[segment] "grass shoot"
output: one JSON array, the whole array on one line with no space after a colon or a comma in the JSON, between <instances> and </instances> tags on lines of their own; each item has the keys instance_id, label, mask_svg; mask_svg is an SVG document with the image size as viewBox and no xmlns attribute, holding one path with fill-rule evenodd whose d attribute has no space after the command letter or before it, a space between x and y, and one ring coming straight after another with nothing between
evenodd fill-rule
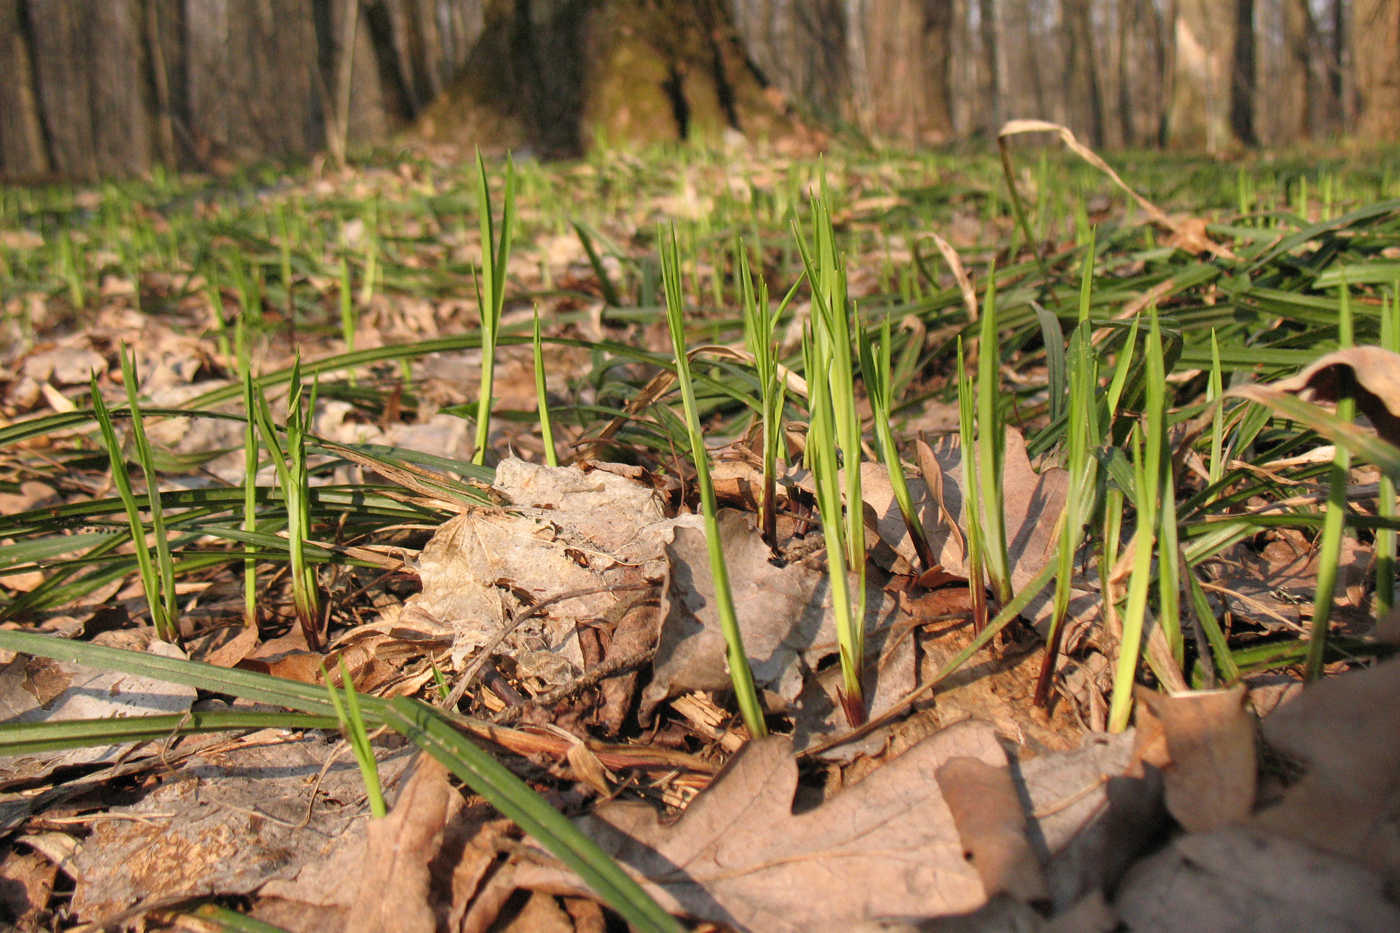
<instances>
[{"instance_id":1,"label":"grass shoot","mask_svg":"<svg viewBox=\"0 0 1400 933\"><path fill-rule=\"evenodd\" d=\"M674 228L661 235L661 263L668 324L674 353L678 386L681 392L690 449L696 470L715 596L715 607L725 641L728 667L741 715L751 736L757 738L767 735L767 728L736 613L720 534L715 494L701 428L686 346L684 323L684 302L680 252Z\"/></svg>"}]
</instances>

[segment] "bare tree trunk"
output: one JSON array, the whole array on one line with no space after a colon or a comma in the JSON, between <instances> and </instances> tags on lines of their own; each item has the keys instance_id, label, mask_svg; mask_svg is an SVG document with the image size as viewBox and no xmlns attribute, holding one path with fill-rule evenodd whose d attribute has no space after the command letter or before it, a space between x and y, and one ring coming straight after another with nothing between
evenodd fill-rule
<instances>
[{"instance_id":1,"label":"bare tree trunk","mask_svg":"<svg viewBox=\"0 0 1400 933\"><path fill-rule=\"evenodd\" d=\"M1356 0L1353 27L1357 88L1360 104L1358 132L1370 141L1400 139L1400 69L1397 65L1397 51L1400 47L1400 0Z\"/></svg>"},{"instance_id":2,"label":"bare tree trunk","mask_svg":"<svg viewBox=\"0 0 1400 933\"><path fill-rule=\"evenodd\" d=\"M1226 148L1233 140L1229 117L1234 31L1234 22L1223 23L1213 15L1215 9L1210 0L1178 0L1174 29L1171 103L1168 120L1168 136L1170 144L1181 147L1200 148L1213 152Z\"/></svg>"},{"instance_id":3,"label":"bare tree trunk","mask_svg":"<svg viewBox=\"0 0 1400 933\"><path fill-rule=\"evenodd\" d=\"M65 0L30 0L29 9L38 97L48 132L53 170L87 179L98 175L91 109L91 71L71 64L90 60L91 53L83 23L83 11Z\"/></svg>"},{"instance_id":4,"label":"bare tree trunk","mask_svg":"<svg viewBox=\"0 0 1400 933\"><path fill-rule=\"evenodd\" d=\"M1256 70L1254 12L1254 0L1236 0L1236 31L1233 55L1233 78L1231 86L1230 123L1237 138L1248 146L1256 146L1258 141L1254 126L1254 101L1256 86Z\"/></svg>"},{"instance_id":5,"label":"bare tree trunk","mask_svg":"<svg viewBox=\"0 0 1400 933\"><path fill-rule=\"evenodd\" d=\"M1317 126L1315 115L1318 105L1318 87L1314 66L1314 50L1317 46L1316 25L1310 12L1308 0L1286 0L1285 15L1285 38L1288 52L1287 91L1286 104L1294 118L1289 133L1290 141L1310 139L1316 134Z\"/></svg>"},{"instance_id":6,"label":"bare tree trunk","mask_svg":"<svg viewBox=\"0 0 1400 933\"><path fill-rule=\"evenodd\" d=\"M982 84L980 89L983 117L979 126L989 134L997 132L1001 124L1001 95L997 30L996 0L978 0L979 32L981 50ZM948 13L951 19L951 4L944 4L949 7Z\"/></svg>"},{"instance_id":7,"label":"bare tree trunk","mask_svg":"<svg viewBox=\"0 0 1400 933\"><path fill-rule=\"evenodd\" d=\"M1133 51L1137 20L1137 4L1132 0L1119 0L1117 14L1119 56L1117 60L1118 77L1116 103L1124 147L1137 146L1138 138L1135 122L1136 109L1133 103L1133 70L1129 65L1137 59Z\"/></svg>"},{"instance_id":8,"label":"bare tree trunk","mask_svg":"<svg viewBox=\"0 0 1400 933\"><path fill-rule=\"evenodd\" d=\"M1090 12L1090 0L1062 0L1063 31L1065 47L1065 86L1070 92L1070 113L1076 115L1070 122L1081 124L1076 128L1086 132L1093 146L1102 147L1105 139L1103 105L1097 66Z\"/></svg>"},{"instance_id":9,"label":"bare tree trunk","mask_svg":"<svg viewBox=\"0 0 1400 933\"><path fill-rule=\"evenodd\" d=\"M1040 65L1039 43L1032 22L1032 9L1031 0L1020 0L1018 17L1022 23L1025 31L1024 54L1026 73L1031 85L1035 109L1034 117L1047 119L1050 115Z\"/></svg>"},{"instance_id":10,"label":"bare tree trunk","mask_svg":"<svg viewBox=\"0 0 1400 933\"><path fill-rule=\"evenodd\" d=\"M24 7L17 2L0 3L0 68L8 77L0 83L0 174L23 178L47 174L51 169L35 84L36 74L30 48L30 28Z\"/></svg>"}]
</instances>

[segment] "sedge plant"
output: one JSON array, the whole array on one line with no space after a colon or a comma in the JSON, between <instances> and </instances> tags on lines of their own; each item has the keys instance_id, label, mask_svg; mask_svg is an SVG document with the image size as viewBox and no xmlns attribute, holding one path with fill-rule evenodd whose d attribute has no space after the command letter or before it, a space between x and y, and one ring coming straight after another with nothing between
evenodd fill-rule
<instances>
[{"instance_id":1,"label":"sedge plant","mask_svg":"<svg viewBox=\"0 0 1400 933\"><path fill-rule=\"evenodd\" d=\"M177 608L174 578L174 564L166 531L155 466L137 397L137 381L134 364L126 347L121 347L121 366L131 422L131 434L137 460L142 469L146 485L147 508L150 514L150 532L151 544L147 544L148 534L126 470L125 458L114 428L111 415L101 395L95 373L91 376L90 392L95 414L111 464L113 480L127 515L140 577L157 638L168 642L177 640Z\"/></svg>"},{"instance_id":2,"label":"sedge plant","mask_svg":"<svg viewBox=\"0 0 1400 933\"><path fill-rule=\"evenodd\" d=\"M1396 532L1392 527L1377 529L1375 540L1376 570L1375 603L1378 618L1395 606ZM1380 346L1393 352L1400 352L1400 282L1393 289L1382 295L1380 337ZM1397 515L1397 491L1394 479L1383 471L1379 481L1378 508L1379 517L1393 522Z\"/></svg>"},{"instance_id":3,"label":"sedge plant","mask_svg":"<svg viewBox=\"0 0 1400 933\"><path fill-rule=\"evenodd\" d=\"M975 422L974 401L975 393L965 357L963 338L958 335L956 363L958 379L959 438L962 455L962 487L963 510L966 526L966 560L974 631L980 634L986 627L989 615L986 595L984 550L978 472L968 460L969 452L975 451Z\"/></svg>"},{"instance_id":4,"label":"sedge plant","mask_svg":"<svg viewBox=\"0 0 1400 933\"><path fill-rule=\"evenodd\" d=\"M811 471L827 549L829 573L843 682L841 701L848 722L855 727L865 722L866 714L862 676L865 635L865 540L861 470L861 421L855 405L853 350L856 344L847 293L844 264L837 253L831 217L824 197L812 198L816 242L810 247L797 230L797 242L812 295L812 320L804 332L803 351L808 390L809 423L806 453L807 465ZM849 591L854 576L855 594Z\"/></svg>"},{"instance_id":5,"label":"sedge plant","mask_svg":"<svg viewBox=\"0 0 1400 933\"><path fill-rule=\"evenodd\" d=\"M358 695L342 655L338 660L341 689L337 691L323 665L321 672L326 691L347 742L351 749L361 773L372 816L380 819L388 814L383 794L376 761Z\"/></svg>"},{"instance_id":6,"label":"sedge plant","mask_svg":"<svg viewBox=\"0 0 1400 933\"><path fill-rule=\"evenodd\" d=\"M889 478L894 496L912 541L923 572L934 568L937 563L912 499L890 423L893 404L893 369L891 361L891 337L889 317L882 319L879 337L872 341L865 329L859 333L861 372L872 409L873 427L879 450Z\"/></svg>"},{"instance_id":7,"label":"sedge plant","mask_svg":"<svg viewBox=\"0 0 1400 933\"><path fill-rule=\"evenodd\" d=\"M1311 681L1321 676L1324 662L1327 637L1346 519L1348 475L1352 456L1343 444L1335 444L1333 461L1328 473L1328 492L1323 515L1323 524L1318 557L1318 571L1304 672L1305 679ZM1349 423L1354 417L1356 411L1354 377L1348 367L1338 367L1340 383L1336 411L1337 420ZM1340 287L1338 311L1338 342L1340 347L1347 348L1353 345L1353 322L1348 286L1344 280Z\"/></svg>"},{"instance_id":8,"label":"sedge plant","mask_svg":"<svg viewBox=\"0 0 1400 933\"><path fill-rule=\"evenodd\" d=\"M559 465L555 446L550 413L548 405L547 388L544 366L538 303L534 308L532 335L532 353L537 402L537 409L544 455L546 464L552 468Z\"/></svg>"},{"instance_id":9,"label":"sedge plant","mask_svg":"<svg viewBox=\"0 0 1400 933\"><path fill-rule=\"evenodd\" d=\"M719 527L716 499L703 438L685 341L681 259L675 231L674 227L661 235L661 264L668 323L676 364L677 381L682 397L689 443L696 470L715 596L716 612L726 644L726 654L731 680L742 717L751 737L758 738L767 735L762 709L737 618Z\"/></svg>"},{"instance_id":10,"label":"sedge plant","mask_svg":"<svg viewBox=\"0 0 1400 933\"><path fill-rule=\"evenodd\" d=\"M754 366L759 385L759 413L761 428L762 491L760 504L760 526L763 539L773 548L777 542L776 519L776 466L782 438L782 414L786 397L786 384L780 371L775 333L777 323L795 291L790 291L776 312L769 305L766 281L760 280L755 291L746 249L740 240L735 247L746 345L754 360Z\"/></svg>"},{"instance_id":11,"label":"sedge plant","mask_svg":"<svg viewBox=\"0 0 1400 933\"><path fill-rule=\"evenodd\" d=\"M493 390L495 355L504 300L504 289L513 234L515 174L512 162L507 162L501 222L498 235L493 217L488 178L483 158L479 149L476 154L477 172L477 196L480 221L482 258L476 282L476 296L480 312L482 361L473 458L472 463L483 465L488 444Z\"/></svg>"},{"instance_id":12,"label":"sedge plant","mask_svg":"<svg viewBox=\"0 0 1400 933\"><path fill-rule=\"evenodd\" d=\"M320 597L314 566L308 561L306 551L311 525L309 474L307 464L306 443L316 402L318 382L313 383L309 398L305 395L299 356L294 363L289 380L285 430L285 445L279 440L268 401L264 393L257 388L255 402L250 413L256 420L263 445L271 457L286 508L289 563L294 609L309 647L318 651L321 644L320 621Z\"/></svg>"},{"instance_id":13,"label":"sedge plant","mask_svg":"<svg viewBox=\"0 0 1400 933\"><path fill-rule=\"evenodd\" d=\"M1166 429L1166 379L1160 329L1154 305L1152 309L1145 354L1146 382L1145 419L1134 426L1132 437L1133 494L1136 511L1136 527L1132 541L1133 560L1122 624L1122 636L1115 670L1108 717L1110 731L1121 731L1127 727L1132 707L1132 692L1144 639L1152 575L1154 551L1163 511L1159 504L1163 496L1172 496L1174 491L1163 482ZM1177 623L1175 618L1169 620L1163 615L1160 620L1164 627ZM1176 565L1174 551L1171 559L1162 563Z\"/></svg>"},{"instance_id":14,"label":"sedge plant","mask_svg":"<svg viewBox=\"0 0 1400 933\"><path fill-rule=\"evenodd\" d=\"M1070 602L1075 556L1078 552L1087 518L1093 509L1093 491L1096 485L1096 462L1090 455L1090 444L1098 432L1096 401L1094 395L1098 382L1098 361L1092 349L1092 327L1089 313L1094 255L1094 235L1091 230L1081 282L1078 322L1070 341L1068 386L1069 391L1064 461L1069 478L1059 529L1060 535L1052 615L1045 655L1035 688L1034 703L1042 708L1047 705Z\"/></svg>"},{"instance_id":15,"label":"sedge plant","mask_svg":"<svg viewBox=\"0 0 1400 933\"><path fill-rule=\"evenodd\" d=\"M984 562L989 581L999 604L1004 604L1012 598L1010 563L1003 505L1003 471L1005 456L1005 439L1000 402L998 329L995 266L989 272L981 312L976 381L976 418L975 465L978 476L978 496L970 501L970 510L980 510Z\"/></svg>"},{"instance_id":16,"label":"sedge plant","mask_svg":"<svg viewBox=\"0 0 1400 933\"><path fill-rule=\"evenodd\" d=\"M242 367L243 410L247 413L244 424L244 476L242 530L250 536L257 531L256 499L257 495L256 481L259 459L259 449L257 420L253 414L257 397L250 367L244 359ZM244 621L247 626L256 629L258 616L257 609L258 598L257 585L257 547L249 541L245 546L245 556L243 564L244 582Z\"/></svg>"}]
</instances>

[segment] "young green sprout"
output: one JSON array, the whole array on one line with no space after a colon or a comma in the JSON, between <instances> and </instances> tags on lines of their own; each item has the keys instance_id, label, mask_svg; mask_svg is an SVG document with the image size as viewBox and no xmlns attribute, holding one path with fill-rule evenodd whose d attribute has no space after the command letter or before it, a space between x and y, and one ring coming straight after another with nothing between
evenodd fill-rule
<instances>
[{"instance_id":1,"label":"young green sprout","mask_svg":"<svg viewBox=\"0 0 1400 933\"><path fill-rule=\"evenodd\" d=\"M760 506L760 526L764 540L773 548L777 543L776 518L776 465L782 438L782 414L785 401L786 384L780 371L775 333L777 322L795 291L790 291L775 313L769 306L766 282L761 280L755 292L746 249L741 239L735 245L735 249L746 345L753 358L760 391L759 410L762 428L762 490Z\"/></svg>"},{"instance_id":2,"label":"young green sprout","mask_svg":"<svg viewBox=\"0 0 1400 933\"><path fill-rule=\"evenodd\" d=\"M1088 453L1097 431L1095 391L1098 383L1098 362L1092 350L1092 325L1089 314L1095 249L1095 233L1091 230L1082 274L1078 322L1071 339L1067 433L1065 444L1065 464L1069 477L1061 523L1052 619L1045 655L1035 689L1034 702L1039 707L1047 706L1069 606L1075 556L1079 549L1083 530L1092 507L1096 462Z\"/></svg>"},{"instance_id":3,"label":"young green sprout","mask_svg":"<svg viewBox=\"0 0 1400 933\"><path fill-rule=\"evenodd\" d=\"M742 717L751 736L757 738L767 735L762 709L738 622L719 530L716 499L701 428L685 343L683 298L680 251L673 226L668 233L661 233L661 261L668 322L676 363L677 380L682 396L690 448L696 469L715 595L716 609L727 650L726 654L730 675Z\"/></svg>"},{"instance_id":4,"label":"young green sprout","mask_svg":"<svg viewBox=\"0 0 1400 933\"><path fill-rule=\"evenodd\" d=\"M1005 439L1000 402L998 334L995 267L989 271L983 303L978 344L976 409L976 445L975 462L978 475L978 497L970 500L969 507L980 511L985 565L992 588L999 604L1005 604L1013 597L1004 512L1002 480L1005 451Z\"/></svg>"},{"instance_id":5,"label":"young green sprout","mask_svg":"<svg viewBox=\"0 0 1400 933\"><path fill-rule=\"evenodd\" d=\"M1164 509L1158 507L1162 496L1172 497L1175 493L1164 485L1164 473L1170 477L1169 463L1164 470L1164 452L1166 437L1166 377L1159 325L1154 305L1152 310L1146 350L1146 420L1135 425L1132 441L1136 529L1132 541L1133 561L1122 625L1123 633L1115 672L1108 719L1110 731L1121 731L1127 727L1132 705L1132 694L1147 621L1147 606L1152 576L1154 550ZM1178 625L1175 617L1168 620L1163 612L1158 621L1165 627ZM1176 565L1175 557L1162 563Z\"/></svg>"},{"instance_id":6,"label":"young green sprout","mask_svg":"<svg viewBox=\"0 0 1400 933\"><path fill-rule=\"evenodd\" d=\"M533 364L537 398L537 409L540 425L543 450L546 464L551 467L559 466L554 440L547 396L547 389L543 358L538 303L534 308L532 335Z\"/></svg>"},{"instance_id":7,"label":"young green sprout","mask_svg":"<svg viewBox=\"0 0 1400 933\"><path fill-rule=\"evenodd\" d=\"M477 302L480 310L482 360L473 463L483 465L488 444L493 390L495 354L504 299L504 289L513 234L515 174L512 162L507 162L503 208L498 238L493 220L488 180L483 158L477 150L477 163L482 259L476 285Z\"/></svg>"},{"instance_id":8,"label":"young green sprout","mask_svg":"<svg viewBox=\"0 0 1400 933\"><path fill-rule=\"evenodd\" d=\"M855 406L852 317L854 311L848 305L844 265L836 251L834 230L824 197L812 197L816 246L810 248L797 230L797 242L812 295L812 319L804 334L804 367L808 385L809 424L806 457L813 479L828 555L828 565L843 680L841 702L848 721L853 727L864 723L866 716L863 684L866 558L861 474L861 422ZM855 576L856 593L851 595L849 576Z\"/></svg>"},{"instance_id":9,"label":"young green sprout","mask_svg":"<svg viewBox=\"0 0 1400 933\"><path fill-rule=\"evenodd\" d=\"M960 334L957 339L957 359L960 448L962 452L962 497L966 528L967 563L974 631L979 634L983 632L989 617L985 585L985 566L981 511L976 505L980 500L978 472L969 461L969 453L975 451L975 436L974 393L964 351L963 339Z\"/></svg>"},{"instance_id":10,"label":"young green sprout","mask_svg":"<svg viewBox=\"0 0 1400 933\"><path fill-rule=\"evenodd\" d=\"M294 608L309 647L318 651L322 642L320 624L320 597L314 566L307 561L306 550L310 529L310 488L306 454L306 441L315 407L318 385L314 382L309 400L304 398L299 356L290 374L285 432L286 446L279 441L266 396L259 389L253 411L264 446L272 459L287 510L287 535Z\"/></svg>"},{"instance_id":11,"label":"young green sprout","mask_svg":"<svg viewBox=\"0 0 1400 933\"><path fill-rule=\"evenodd\" d=\"M1375 549L1376 577L1375 592L1376 612L1378 618L1395 606L1396 533L1393 528L1376 530ZM1380 345L1393 352L1400 352L1400 282L1388 292L1382 294L1380 340ZM1395 481L1383 471L1379 483L1379 516L1393 521L1397 515L1397 493Z\"/></svg>"},{"instance_id":12,"label":"young green sprout","mask_svg":"<svg viewBox=\"0 0 1400 933\"><path fill-rule=\"evenodd\" d=\"M912 541L923 572L934 568L937 564L911 496L890 423L893 397L891 354L891 337L889 317L882 319L879 337L873 343L864 328L859 333L861 371L872 408L873 426L882 459L885 464L893 493Z\"/></svg>"},{"instance_id":13,"label":"young green sprout","mask_svg":"<svg viewBox=\"0 0 1400 933\"><path fill-rule=\"evenodd\" d=\"M157 638L166 641L177 641L177 608L174 578L174 565L166 532L156 471L137 397L137 381L134 364L124 345L121 349L121 366L130 414L133 445L146 482L147 505L151 518L150 528L155 555L147 544L146 525L141 521L139 506L127 475L125 460L109 411L100 393L95 372L91 378L90 392L95 414L110 460L113 480L126 512L141 580Z\"/></svg>"},{"instance_id":14,"label":"young green sprout","mask_svg":"<svg viewBox=\"0 0 1400 933\"><path fill-rule=\"evenodd\" d=\"M242 530L250 535L257 531L256 505L256 476L258 468L259 452L257 420L253 415L256 398L251 369L245 360L242 365L242 382L244 410L247 414L244 427L244 492ZM256 546L250 542L245 544L244 575L244 622L248 627L256 629L258 620L257 609L257 595Z\"/></svg>"},{"instance_id":15,"label":"young green sprout","mask_svg":"<svg viewBox=\"0 0 1400 933\"><path fill-rule=\"evenodd\" d=\"M381 819L388 814L383 794L376 761L357 692L342 655L338 658L341 689L337 691L323 665L320 671L327 694L360 770L372 816Z\"/></svg>"},{"instance_id":16,"label":"young green sprout","mask_svg":"<svg viewBox=\"0 0 1400 933\"><path fill-rule=\"evenodd\" d=\"M1333 462L1328 474L1328 495L1323 517L1323 528L1318 557L1318 574L1304 674L1306 680L1313 680L1321 676L1324 662L1328 628L1334 595L1347 511L1347 489L1351 455L1344 445L1336 443ZM1355 417L1356 408L1354 378L1346 367L1339 367L1341 384L1335 413L1339 420L1348 423ZM1339 289L1338 342L1340 347L1347 348L1353 345L1353 321L1347 284L1344 280Z\"/></svg>"}]
</instances>

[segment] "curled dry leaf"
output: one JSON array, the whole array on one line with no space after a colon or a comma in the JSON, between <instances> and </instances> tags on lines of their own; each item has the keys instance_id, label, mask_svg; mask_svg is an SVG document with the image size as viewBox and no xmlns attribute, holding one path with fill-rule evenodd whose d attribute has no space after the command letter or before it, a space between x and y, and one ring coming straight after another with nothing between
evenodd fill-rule
<instances>
[{"instance_id":1,"label":"curled dry leaf","mask_svg":"<svg viewBox=\"0 0 1400 933\"><path fill-rule=\"evenodd\" d=\"M1319 681L1263 721L1263 735L1269 746L1306 766L1305 775L1289 789L1281 803L1259 814L1256 823L1275 832L1297 838L1325 850L1360 861L1382 875L1393 891L1400 883L1400 838L1395 829L1395 814L1400 811L1400 719L1395 712L1400 703L1400 661L1393 660L1373 668Z\"/></svg>"},{"instance_id":2,"label":"curled dry leaf","mask_svg":"<svg viewBox=\"0 0 1400 933\"><path fill-rule=\"evenodd\" d=\"M347 933L432 933L438 926L430 901L430 863L440 847L450 808L461 800L449 782L446 769L434 759L420 753L413 773L386 818L370 822L363 861L357 879L359 892L349 914Z\"/></svg>"},{"instance_id":3,"label":"curled dry leaf","mask_svg":"<svg viewBox=\"0 0 1400 933\"><path fill-rule=\"evenodd\" d=\"M749 743L732 761L717 781L694 801L676 823L665 825L650 805L636 802L609 803L583 821L586 832L636 873L663 906L698 919L769 933L807 933L851 930L885 917L930 917L972 911L987 901L983 882L965 858L957 828L933 774L942 762L964 755L1004 769L1007 761L992 728L967 721L931 736L880 768L877 774L843 790L813 810L792 813L798 774L790 742L780 735ZM582 891L579 881L560 867L517 865L516 881L522 888Z\"/></svg>"},{"instance_id":4,"label":"curled dry leaf","mask_svg":"<svg viewBox=\"0 0 1400 933\"><path fill-rule=\"evenodd\" d=\"M991 765L977 758L955 757L940 765L936 772L937 781L956 824L966 852L979 874L988 895L1004 891L1024 902L1042 901L1048 899L1048 888L1039 862L1026 834L1027 824L1015 786L1007 769Z\"/></svg>"},{"instance_id":5,"label":"curled dry leaf","mask_svg":"<svg viewBox=\"0 0 1400 933\"><path fill-rule=\"evenodd\" d=\"M1166 803L1174 819L1190 832L1206 832L1246 819L1254 804L1256 784L1256 759L1253 721L1244 708L1245 687L1238 685L1227 690L1194 692L1170 696L1147 690L1139 690L1139 699L1161 723L1168 761L1161 763L1165 783Z\"/></svg>"},{"instance_id":6,"label":"curled dry leaf","mask_svg":"<svg viewBox=\"0 0 1400 933\"><path fill-rule=\"evenodd\" d=\"M1359 346L1339 350L1320 357L1295 376L1272 384L1274 390L1294 394L1307 401L1336 402L1343 386L1350 383L1354 388L1357 407L1372 423L1381 437L1392 444L1400 445L1400 354L1375 346Z\"/></svg>"},{"instance_id":7,"label":"curled dry leaf","mask_svg":"<svg viewBox=\"0 0 1400 933\"><path fill-rule=\"evenodd\" d=\"M1207 236L1204 219L1188 216L1169 216L1157 206L1130 187L1117 172L1090 148L1077 140L1072 131L1062 125L1045 120L1009 120L998 132L998 141L1008 173L1008 181L1015 185L1010 176L1010 163L1006 140L1012 136L1030 133L1047 132L1056 133L1070 150L1103 173L1118 187L1131 197L1153 221L1171 232L1170 244L1192 253L1207 253L1227 259L1238 260L1237 256L1227 247L1213 241Z\"/></svg>"}]
</instances>

